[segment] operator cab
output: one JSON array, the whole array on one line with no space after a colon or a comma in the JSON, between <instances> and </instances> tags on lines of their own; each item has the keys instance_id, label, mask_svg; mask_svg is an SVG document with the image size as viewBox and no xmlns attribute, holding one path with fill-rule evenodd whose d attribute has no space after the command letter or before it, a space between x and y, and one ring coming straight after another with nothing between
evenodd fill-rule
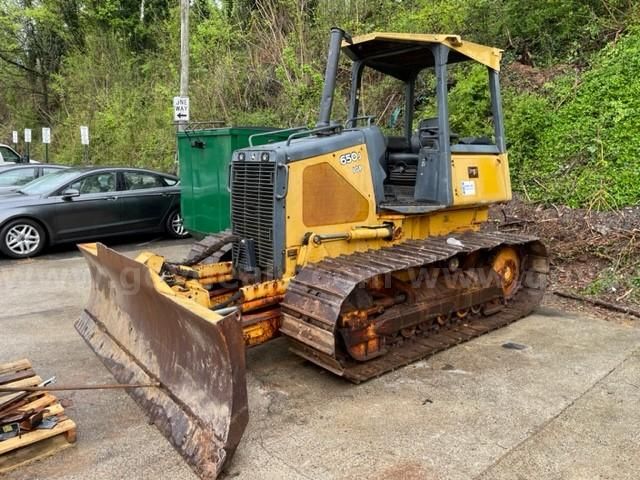
<instances>
[{"instance_id":1,"label":"operator cab","mask_svg":"<svg viewBox=\"0 0 640 480\"><path fill-rule=\"evenodd\" d=\"M379 209L406 214L427 212L466 202L463 197L478 196L476 180L479 170L474 164L474 158L485 165L487 158L507 160L499 82L500 50L464 41L459 36L451 35L400 34L392 33L373 33L342 42L342 51L352 60L351 87L348 118L345 127L361 130L365 136L373 173ZM450 128L448 67L453 64L472 61L486 66L494 131L492 137L485 135L462 137ZM404 122L402 135L384 134L381 129L373 124L374 118L361 110L363 76L369 69L402 82L404 99L402 114ZM416 82L429 73L435 80L435 113L425 118L418 118L416 111ZM466 178L453 178L465 176L460 169L454 168L457 156L468 168ZM484 201L502 199L482 197Z\"/></svg>"}]
</instances>

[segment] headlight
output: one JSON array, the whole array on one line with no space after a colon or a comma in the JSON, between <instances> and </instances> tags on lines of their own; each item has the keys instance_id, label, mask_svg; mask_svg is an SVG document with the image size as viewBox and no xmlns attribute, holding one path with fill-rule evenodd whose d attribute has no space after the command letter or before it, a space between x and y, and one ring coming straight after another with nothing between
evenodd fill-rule
<instances>
[{"instance_id":1,"label":"headlight","mask_svg":"<svg viewBox=\"0 0 640 480\"><path fill-rule=\"evenodd\" d=\"M269 153L270 152L262 152L260 157L263 162L269 161L270 156Z\"/></svg>"}]
</instances>

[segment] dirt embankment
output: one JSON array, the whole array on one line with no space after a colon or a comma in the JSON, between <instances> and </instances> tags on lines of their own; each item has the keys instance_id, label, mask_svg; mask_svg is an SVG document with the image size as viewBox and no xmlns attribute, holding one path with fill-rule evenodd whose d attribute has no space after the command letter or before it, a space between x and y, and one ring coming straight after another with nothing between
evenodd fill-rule
<instances>
[{"instance_id":1,"label":"dirt embankment","mask_svg":"<svg viewBox=\"0 0 640 480\"><path fill-rule=\"evenodd\" d=\"M493 206L490 211L490 221L486 228L508 232L515 232L533 235L542 239L549 249L552 269L550 291L567 292L640 311L640 207L630 207L615 211L600 212L583 209L573 209L563 206L546 206L527 203L515 198L510 204ZM570 302L573 308L583 309L574 303L556 297L547 301L565 305Z\"/></svg>"}]
</instances>

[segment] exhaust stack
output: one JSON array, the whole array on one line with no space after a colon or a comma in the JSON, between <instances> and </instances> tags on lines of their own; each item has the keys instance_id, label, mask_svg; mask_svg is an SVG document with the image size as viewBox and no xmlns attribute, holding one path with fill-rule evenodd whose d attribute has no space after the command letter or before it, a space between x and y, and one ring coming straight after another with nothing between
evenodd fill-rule
<instances>
[{"instance_id":1,"label":"exhaust stack","mask_svg":"<svg viewBox=\"0 0 640 480\"><path fill-rule=\"evenodd\" d=\"M331 114L333 99L336 83L340 52L341 45L343 38L350 40L349 36L340 28L334 27L331 30L324 84L321 100L319 118L316 127L325 127L330 125Z\"/></svg>"}]
</instances>

